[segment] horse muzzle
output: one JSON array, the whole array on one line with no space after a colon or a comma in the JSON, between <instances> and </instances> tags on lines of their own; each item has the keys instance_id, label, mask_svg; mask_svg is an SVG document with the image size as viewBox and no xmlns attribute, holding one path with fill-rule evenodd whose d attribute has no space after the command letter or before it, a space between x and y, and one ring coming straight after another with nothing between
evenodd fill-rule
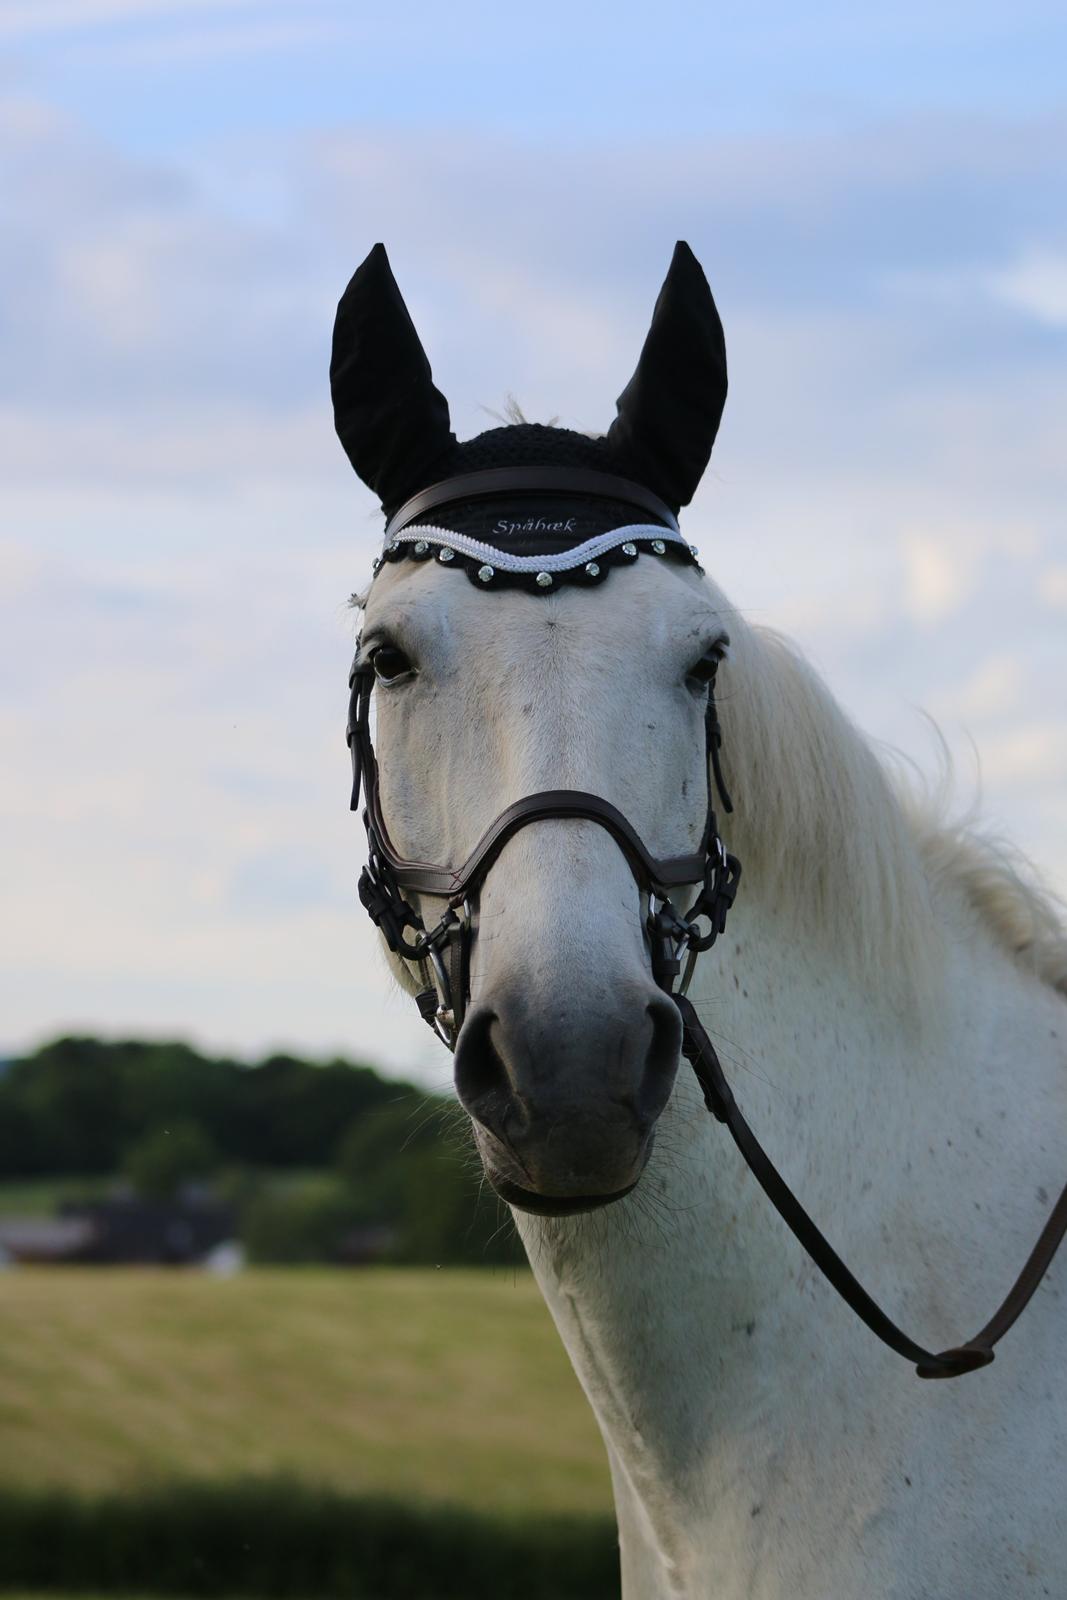
<instances>
[{"instance_id":1,"label":"horse muzzle","mask_svg":"<svg viewBox=\"0 0 1067 1600\"><path fill-rule=\"evenodd\" d=\"M679 1060L682 1024L673 1001L649 983L616 1009L582 1006L580 997L536 1011L526 1000L497 995L493 1007L476 1003L465 1020L455 1051L455 1079L458 1097L472 1119L477 1143L489 1182L508 1204L549 1215L596 1209L625 1196L639 1181L651 1148L654 1126L671 1093Z\"/></svg>"}]
</instances>

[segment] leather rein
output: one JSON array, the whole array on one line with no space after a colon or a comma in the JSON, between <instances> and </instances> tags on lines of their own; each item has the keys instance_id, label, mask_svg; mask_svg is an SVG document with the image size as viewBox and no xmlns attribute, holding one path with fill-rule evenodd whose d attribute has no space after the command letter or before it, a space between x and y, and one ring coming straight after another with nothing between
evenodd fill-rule
<instances>
[{"instance_id":1,"label":"leather rein","mask_svg":"<svg viewBox=\"0 0 1067 1600\"><path fill-rule=\"evenodd\" d=\"M726 813L733 810L720 765L722 734L716 707L714 671L709 683L705 727L709 773L707 815L700 849L692 855L656 860L626 817L600 796L573 790L546 791L523 797L501 812L457 869L402 858L392 845L381 809L378 772L368 717L375 670L358 648L349 678L350 701L346 737L352 760L351 810L358 811L362 790L369 856L358 883L359 898L392 952L416 968L421 986L414 995L419 1011L449 1049L454 1049L467 1007L473 918L478 891L506 843L522 828L547 818L588 819L605 828L617 842L648 905L645 924L653 978L678 1006L683 1026L682 1053L692 1067L711 1115L726 1126L747 1165L781 1217L826 1278L868 1328L927 1379L956 1377L993 1363L995 1347L1032 1298L1067 1231L1067 1184L1011 1289L986 1325L968 1342L934 1353L909 1338L866 1292L800 1204L760 1144L738 1106L711 1040L686 994L698 955L711 948L723 930L742 873L739 861L724 849L713 801L717 792ZM446 901L444 914L429 931L404 891ZM682 915L671 902L670 891L699 883L696 899ZM501 469L508 489L529 491L529 469ZM443 504L450 498L446 482L431 504ZM394 527L415 502L410 502L392 521Z\"/></svg>"}]
</instances>

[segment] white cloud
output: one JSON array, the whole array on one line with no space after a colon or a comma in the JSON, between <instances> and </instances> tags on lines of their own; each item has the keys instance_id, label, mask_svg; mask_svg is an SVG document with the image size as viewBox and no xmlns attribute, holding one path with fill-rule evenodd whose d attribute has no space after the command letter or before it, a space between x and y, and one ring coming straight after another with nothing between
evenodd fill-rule
<instances>
[{"instance_id":1,"label":"white cloud","mask_svg":"<svg viewBox=\"0 0 1067 1600\"><path fill-rule=\"evenodd\" d=\"M1027 721L984 741L987 770L995 774L999 785L1055 782L1058 786L1067 780L1067 720L1047 720Z\"/></svg>"},{"instance_id":2,"label":"white cloud","mask_svg":"<svg viewBox=\"0 0 1067 1600\"><path fill-rule=\"evenodd\" d=\"M961 609L969 596L975 577L972 559L961 557L960 551L929 536L912 534L905 537L903 550L906 566L908 604L911 615L923 624L934 624L944 620Z\"/></svg>"},{"instance_id":3,"label":"white cloud","mask_svg":"<svg viewBox=\"0 0 1067 1600\"><path fill-rule=\"evenodd\" d=\"M158 332L163 311L158 280L148 274L142 253L131 248L128 239L113 236L83 242L66 252L57 289L65 297L77 303L79 315L92 324L97 334L116 352L124 349L136 353Z\"/></svg>"},{"instance_id":4,"label":"white cloud","mask_svg":"<svg viewBox=\"0 0 1067 1600\"><path fill-rule=\"evenodd\" d=\"M184 17L191 13L224 14L237 10L262 8L263 0L22 0L9 0L0 14L0 39L19 40L44 33L101 28L115 25Z\"/></svg>"},{"instance_id":5,"label":"white cloud","mask_svg":"<svg viewBox=\"0 0 1067 1600\"><path fill-rule=\"evenodd\" d=\"M934 692L929 699L929 709L936 718L958 718L972 725L995 721L1020 710L1027 680L1023 665L1017 656L1001 650L988 657L960 682Z\"/></svg>"},{"instance_id":6,"label":"white cloud","mask_svg":"<svg viewBox=\"0 0 1067 1600\"><path fill-rule=\"evenodd\" d=\"M1067 252L1036 247L1027 250L1008 268L988 275L986 280L991 291L1004 302L1027 313L1039 321L1053 327L1067 327Z\"/></svg>"},{"instance_id":7,"label":"white cloud","mask_svg":"<svg viewBox=\"0 0 1067 1600\"><path fill-rule=\"evenodd\" d=\"M1039 593L1041 598L1050 608L1067 611L1067 565L1056 565L1048 568L1039 575Z\"/></svg>"}]
</instances>

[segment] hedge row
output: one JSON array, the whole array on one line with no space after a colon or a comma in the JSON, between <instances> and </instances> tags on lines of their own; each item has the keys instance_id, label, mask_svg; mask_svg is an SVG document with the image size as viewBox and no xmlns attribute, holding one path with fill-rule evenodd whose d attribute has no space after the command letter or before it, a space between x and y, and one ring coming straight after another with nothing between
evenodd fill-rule
<instances>
[{"instance_id":1,"label":"hedge row","mask_svg":"<svg viewBox=\"0 0 1067 1600\"><path fill-rule=\"evenodd\" d=\"M200 1596L329 1597L346 1600L598 1600L614 1600L619 1591L618 1554L614 1523L586 1516L503 1519L459 1510L356 1497L294 1483L272 1481L213 1485L188 1484L131 1495L81 1497L66 1493L0 1492L0 1589L78 1593Z\"/></svg>"}]
</instances>

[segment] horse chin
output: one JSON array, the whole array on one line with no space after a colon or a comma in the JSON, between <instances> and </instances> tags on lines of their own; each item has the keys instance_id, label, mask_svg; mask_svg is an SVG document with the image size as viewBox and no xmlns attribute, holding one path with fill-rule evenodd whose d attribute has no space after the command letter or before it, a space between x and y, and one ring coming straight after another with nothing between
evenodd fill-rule
<instances>
[{"instance_id":1,"label":"horse chin","mask_svg":"<svg viewBox=\"0 0 1067 1600\"><path fill-rule=\"evenodd\" d=\"M522 1187L510 1180L487 1169L486 1175L495 1192L510 1206L529 1213L546 1216L572 1216L596 1210L612 1204L629 1194L635 1189L639 1178L617 1191L605 1194L560 1195L539 1193Z\"/></svg>"},{"instance_id":2,"label":"horse chin","mask_svg":"<svg viewBox=\"0 0 1067 1600\"><path fill-rule=\"evenodd\" d=\"M565 1217L602 1209L626 1197L635 1189L647 1165L655 1140L653 1113L660 1105L634 1104L635 1097L600 1093L582 1100L574 1093L552 1097L548 1088L537 1094L513 1092L508 1084L508 1090L482 1095L476 1102L479 1116L467 1105L475 1145L486 1178L498 1196L517 1210L547 1217Z\"/></svg>"}]
</instances>

